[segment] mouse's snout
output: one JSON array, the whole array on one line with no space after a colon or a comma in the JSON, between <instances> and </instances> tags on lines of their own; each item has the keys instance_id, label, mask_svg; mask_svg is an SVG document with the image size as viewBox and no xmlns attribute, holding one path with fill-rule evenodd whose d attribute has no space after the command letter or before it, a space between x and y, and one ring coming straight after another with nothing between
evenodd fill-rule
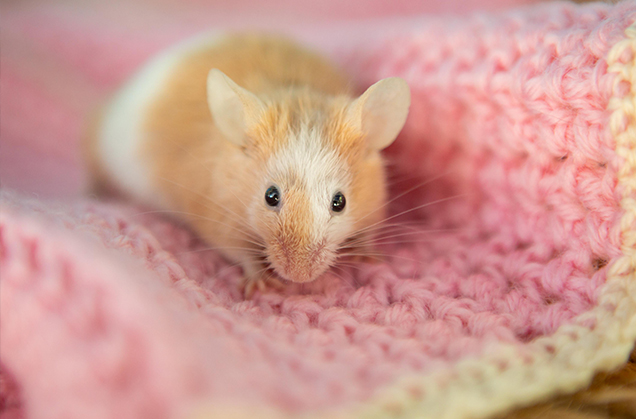
<instances>
[{"instance_id":1,"label":"mouse's snout","mask_svg":"<svg viewBox=\"0 0 636 419\"><path fill-rule=\"evenodd\" d=\"M289 242L283 241L279 241L272 245L269 259L276 272L283 278L290 281L299 283L310 282L314 280L328 268L330 262L333 258L332 252L326 249L324 240L317 243L313 243L304 245L295 241Z\"/></svg>"}]
</instances>

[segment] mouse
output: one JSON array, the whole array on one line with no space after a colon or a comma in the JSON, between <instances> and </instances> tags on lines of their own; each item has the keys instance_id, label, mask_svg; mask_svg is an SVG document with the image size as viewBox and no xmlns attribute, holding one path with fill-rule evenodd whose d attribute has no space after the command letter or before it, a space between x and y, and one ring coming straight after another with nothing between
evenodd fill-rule
<instances>
[{"instance_id":1,"label":"mouse","mask_svg":"<svg viewBox=\"0 0 636 419\"><path fill-rule=\"evenodd\" d=\"M382 150L392 144L405 124L410 106L410 88L402 78L393 77L382 79L356 95L350 79L326 57L287 37L268 34L240 33L202 36L170 48L152 58L116 92L99 113L88 134L85 148L94 191L115 191L139 203L172 213L227 259L242 267L244 281L239 286L248 298L257 290L263 291L316 280L338 261L343 249L362 242L386 216L387 176Z\"/></svg>"}]
</instances>

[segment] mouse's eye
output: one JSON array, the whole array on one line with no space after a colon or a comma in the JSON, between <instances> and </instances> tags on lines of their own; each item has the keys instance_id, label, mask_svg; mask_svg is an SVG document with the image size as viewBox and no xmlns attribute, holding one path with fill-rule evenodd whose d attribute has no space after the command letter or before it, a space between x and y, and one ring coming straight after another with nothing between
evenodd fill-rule
<instances>
[{"instance_id":1,"label":"mouse's eye","mask_svg":"<svg viewBox=\"0 0 636 419\"><path fill-rule=\"evenodd\" d=\"M266 191L265 196L265 200L268 206L274 207L278 206L278 205L280 201L280 193L278 189L274 186L270 186Z\"/></svg>"},{"instance_id":2,"label":"mouse's eye","mask_svg":"<svg viewBox=\"0 0 636 419\"><path fill-rule=\"evenodd\" d=\"M331 203L331 207L332 211L336 212L340 212L344 210L346 204L346 200L344 196L341 192L337 192L334 196Z\"/></svg>"}]
</instances>

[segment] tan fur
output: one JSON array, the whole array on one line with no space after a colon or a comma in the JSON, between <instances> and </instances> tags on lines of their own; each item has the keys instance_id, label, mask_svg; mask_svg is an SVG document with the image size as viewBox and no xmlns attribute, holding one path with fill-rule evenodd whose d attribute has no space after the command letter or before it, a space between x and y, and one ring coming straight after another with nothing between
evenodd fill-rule
<instances>
[{"instance_id":1,"label":"tan fur","mask_svg":"<svg viewBox=\"0 0 636 419\"><path fill-rule=\"evenodd\" d=\"M341 73L321 57L283 38L254 35L240 35L227 38L215 45L193 51L179 62L148 111L143 127L142 158L151 167L151 182L166 197L172 209L179 212L205 240L221 248L229 258L242 263L247 278L255 280L265 274L265 258L288 279L301 282L315 279L315 273L333 260L336 248L323 240L312 239L311 212L308 206L309 189L291 174L282 180L286 185L285 208L278 213L265 207L263 174L271 157L288 144L290 133L296 133L301 129L319 131L323 146L334 152L344 165L352 184L347 196L347 216L351 219L352 231L376 223L384 217L385 179L383 163L378 151L366 148L363 134L346 119L347 109L354 99L348 83ZM256 95L265 105L264 113L250 116L259 122L249 126L246 143L234 143L226 140L215 126L207 100L206 87L208 73L215 67L238 85ZM95 155L95 150L90 150L92 165L101 185L107 183ZM271 254L258 258L254 252L265 250ZM255 219L251 226L248 219Z\"/></svg>"}]
</instances>

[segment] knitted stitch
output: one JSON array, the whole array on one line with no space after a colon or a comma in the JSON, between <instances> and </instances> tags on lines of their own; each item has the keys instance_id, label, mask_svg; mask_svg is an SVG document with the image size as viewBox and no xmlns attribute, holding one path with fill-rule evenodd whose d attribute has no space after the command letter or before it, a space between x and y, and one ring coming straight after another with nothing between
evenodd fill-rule
<instances>
[{"instance_id":1,"label":"knitted stitch","mask_svg":"<svg viewBox=\"0 0 636 419\"><path fill-rule=\"evenodd\" d=\"M439 21L423 20L401 35L337 53L363 85L393 74L406 78L413 90L413 110L404 132L389 152L394 198L425 181L429 182L391 203L391 214L423 206L391 220L403 226L386 234L385 262L342 267L318 281L244 301L235 286L241 273L168 215L133 206L90 201L56 204L4 192L0 208L0 387L3 403L29 418L295 417L430 418L484 417L556 392L576 390L587 383L594 371L611 369L624 361L636 336L635 230L636 45L635 2L611 6L544 5L513 12ZM87 59L78 66L89 72L99 67ZM16 86L12 80L2 72L3 85Z\"/></svg>"}]
</instances>

